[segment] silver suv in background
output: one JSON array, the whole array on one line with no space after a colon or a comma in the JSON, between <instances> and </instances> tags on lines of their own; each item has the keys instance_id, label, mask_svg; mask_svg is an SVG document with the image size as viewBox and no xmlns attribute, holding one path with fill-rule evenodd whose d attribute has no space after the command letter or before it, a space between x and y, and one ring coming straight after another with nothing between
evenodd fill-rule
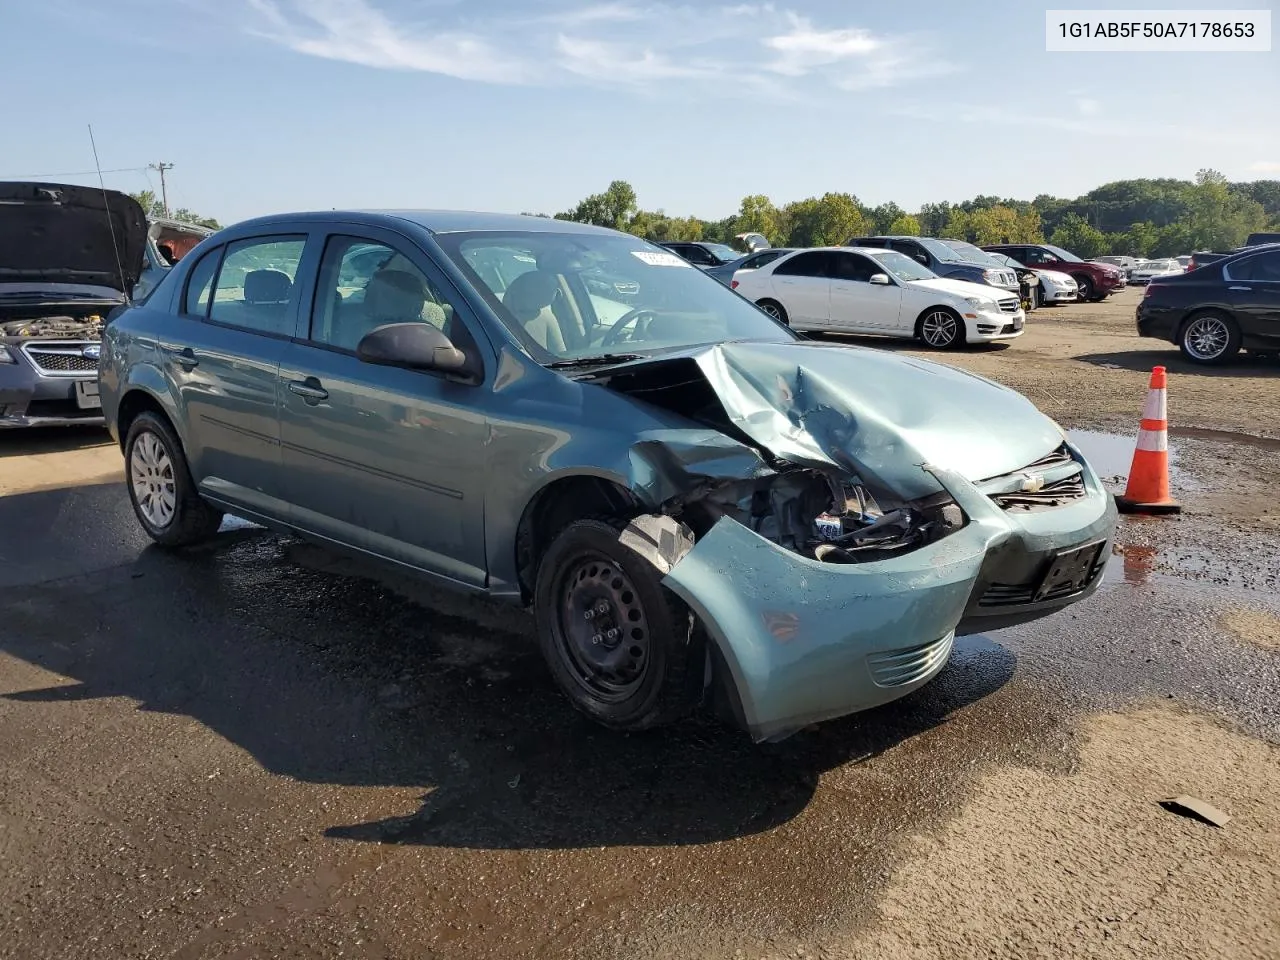
<instances>
[{"instance_id":1,"label":"silver suv in background","mask_svg":"<svg viewBox=\"0 0 1280 960\"><path fill-rule=\"evenodd\" d=\"M100 188L47 183L0 182L0 428L102 423L97 377L102 329L109 312L126 303L142 268L148 227L142 206L125 194Z\"/></svg>"}]
</instances>

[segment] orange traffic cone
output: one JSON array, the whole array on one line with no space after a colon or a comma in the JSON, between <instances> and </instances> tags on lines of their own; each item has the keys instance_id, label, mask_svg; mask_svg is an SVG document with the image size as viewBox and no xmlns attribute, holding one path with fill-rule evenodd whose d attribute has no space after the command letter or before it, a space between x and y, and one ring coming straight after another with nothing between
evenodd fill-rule
<instances>
[{"instance_id":1,"label":"orange traffic cone","mask_svg":"<svg viewBox=\"0 0 1280 960\"><path fill-rule=\"evenodd\" d=\"M1117 498L1118 509L1127 513L1167 514L1181 512L1181 506L1171 498L1169 484L1166 393L1167 379L1165 366L1157 366L1152 370L1148 396L1145 404L1133 459L1124 494Z\"/></svg>"}]
</instances>

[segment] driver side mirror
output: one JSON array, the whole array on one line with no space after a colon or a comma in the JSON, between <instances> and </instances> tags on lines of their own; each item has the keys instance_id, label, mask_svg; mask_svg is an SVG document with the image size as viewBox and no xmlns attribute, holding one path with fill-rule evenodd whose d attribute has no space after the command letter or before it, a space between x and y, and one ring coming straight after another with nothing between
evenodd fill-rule
<instances>
[{"instance_id":1,"label":"driver side mirror","mask_svg":"<svg viewBox=\"0 0 1280 960\"><path fill-rule=\"evenodd\" d=\"M361 361L372 364L443 373L471 381L477 380L478 376L468 355L454 344L440 329L429 323L417 321L381 325L365 335L357 346L357 356Z\"/></svg>"},{"instance_id":2,"label":"driver side mirror","mask_svg":"<svg viewBox=\"0 0 1280 960\"><path fill-rule=\"evenodd\" d=\"M869 277L869 283L876 285L890 285L891 281L887 274L883 273L875 273Z\"/></svg>"}]
</instances>

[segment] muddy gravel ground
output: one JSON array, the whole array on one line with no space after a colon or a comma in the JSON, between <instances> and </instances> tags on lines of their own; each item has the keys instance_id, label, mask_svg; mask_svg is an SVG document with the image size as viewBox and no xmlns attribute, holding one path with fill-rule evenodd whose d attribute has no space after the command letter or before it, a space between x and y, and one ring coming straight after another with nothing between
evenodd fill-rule
<instances>
[{"instance_id":1,"label":"muddy gravel ground","mask_svg":"<svg viewBox=\"0 0 1280 960\"><path fill-rule=\"evenodd\" d=\"M902 702L762 747L706 718L646 736L613 736L580 719L549 686L525 613L441 593L233 521L214 545L175 556L146 544L120 485L120 454L95 431L0 435L0 956L17 958L1014 957L1280 957L1280 515L1272 495L1280 476L1280 368L1246 358L1219 371L1188 368L1170 347L1133 336L1135 290L1103 303L1037 311L1019 342L941 358L1017 387L1068 428L1117 487L1123 482L1151 365L1169 366L1174 486L1182 516L1124 521L1105 585L1091 600L1035 624L963 640L939 679ZM1201 798L1232 816L1222 828L1167 813L1156 801L1183 793Z\"/></svg>"}]
</instances>

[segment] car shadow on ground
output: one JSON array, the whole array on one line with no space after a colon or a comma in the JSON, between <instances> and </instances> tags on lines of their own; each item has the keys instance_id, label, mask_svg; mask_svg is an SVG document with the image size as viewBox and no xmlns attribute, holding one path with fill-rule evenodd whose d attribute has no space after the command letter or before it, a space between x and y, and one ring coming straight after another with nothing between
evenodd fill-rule
<instances>
[{"instance_id":1,"label":"car shadow on ground","mask_svg":"<svg viewBox=\"0 0 1280 960\"><path fill-rule=\"evenodd\" d=\"M0 650L75 681L6 695L11 704L126 697L145 710L188 716L253 756L267 771L309 783L422 789L421 808L403 817L403 799L387 801L371 822L330 824L327 837L356 841L499 849L701 844L751 834L788 822L807 806L824 771L875 756L942 723L956 711L1000 689L1014 672L1014 654L981 636L960 640L951 664L933 683L896 704L820 726L776 745L754 745L746 735L705 716L646 734L620 735L600 728L574 711L550 684L526 612L386 575L303 542L251 529L222 535L211 545L181 553L135 547L119 565L78 577L28 583L19 595L0 596ZM48 515L54 507L33 502L62 492L0 498L0 525L13 511ZM85 508L114 516L129 507L122 491L102 487Z\"/></svg>"},{"instance_id":2,"label":"car shadow on ground","mask_svg":"<svg viewBox=\"0 0 1280 960\"><path fill-rule=\"evenodd\" d=\"M0 459L38 454L45 454L107 446L112 446L113 440L104 426L68 426L64 427L38 427L7 430L0 430Z\"/></svg>"},{"instance_id":3,"label":"car shadow on ground","mask_svg":"<svg viewBox=\"0 0 1280 960\"><path fill-rule=\"evenodd\" d=\"M1215 377L1253 377L1280 372L1280 360L1243 352L1222 365L1203 365L1188 361L1175 348L1164 350L1139 350L1075 355L1074 360L1105 368L1116 368L1140 372L1149 372L1154 366L1165 366L1170 373Z\"/></svg>"}]
</instances>

